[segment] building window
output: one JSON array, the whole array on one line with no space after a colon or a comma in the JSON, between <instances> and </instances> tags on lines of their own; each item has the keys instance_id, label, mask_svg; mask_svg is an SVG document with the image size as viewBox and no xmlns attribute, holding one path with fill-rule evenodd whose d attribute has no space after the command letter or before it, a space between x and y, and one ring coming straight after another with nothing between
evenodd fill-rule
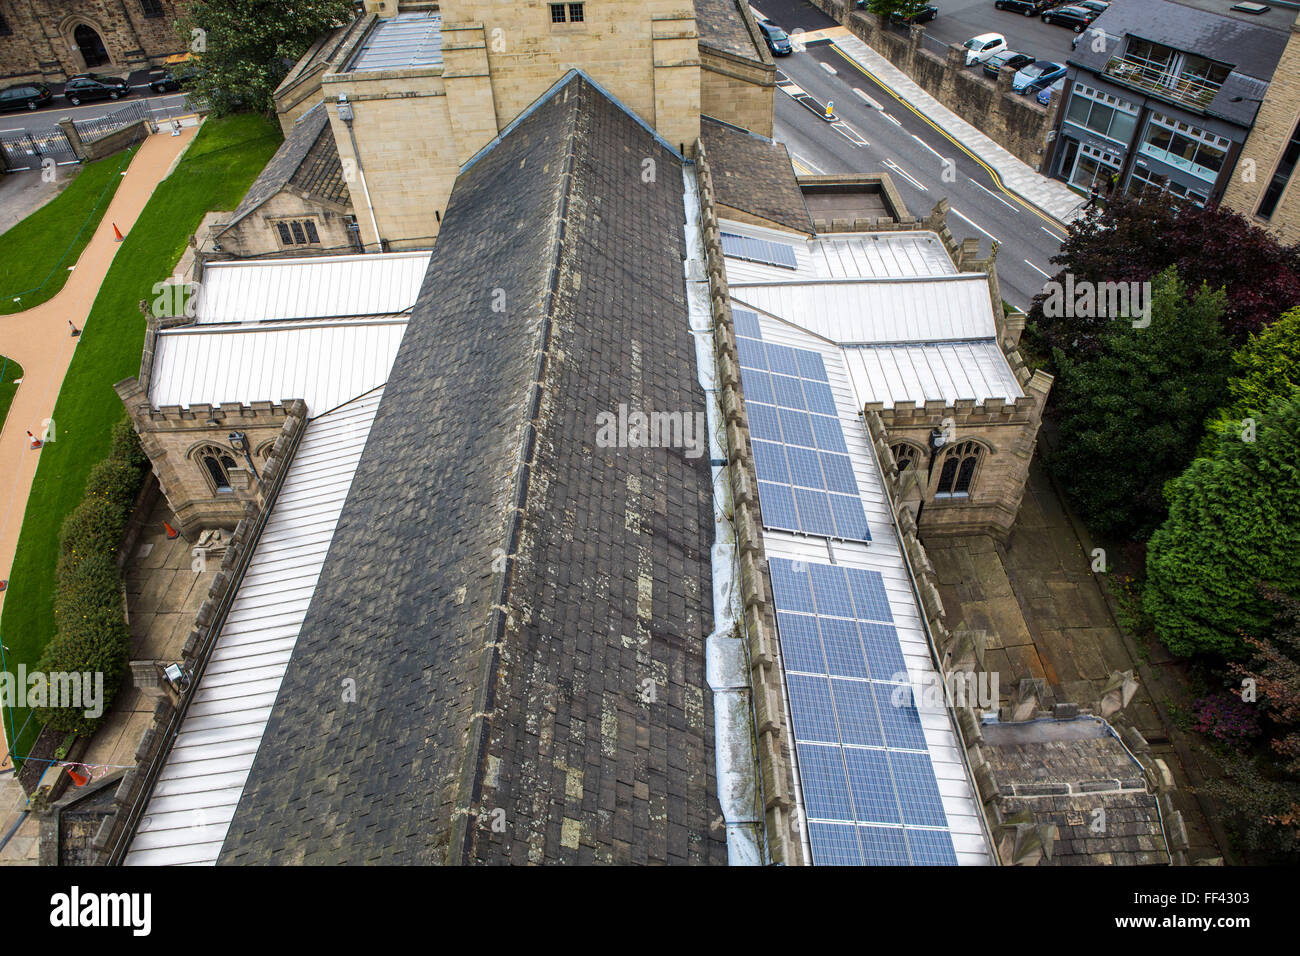
<instances>
[{"instance_id":1,"label":"building window","mask_svg":"<svg viewBox=\"0 0 1300 956\"><path fill-rule=\"evenodd\" d=\"M894 456L897 474L901 474L909 468L917 468L920 457L919 449L914 445L907 442L901 442L890 447Z\"/></svg>"},{"instance_id":2,"label":"building window","mask_svg":"<svg viewBox=\"0 0 1300 956\"><path fill-rule=\"evenodd\" d=\"M566 23L566 4L550 4L551 20L552 23Z\"/></svg>"},{"instance_id":3,"label":"building window","mask_svg":"<svg viewBox=\"0 0 1300 956\"><path fill-rule=\"evenodd\" d=\"M1077 160L1069 174L1068 183L1086 192L1090 191L1094 183L1105 189L1110 179L1119 173L1121 166L1120 157L1085 144L1080 144Z\"/></svg>"},{"instance_id":4,"label":"building window","mask_svg":"<svg viewBox=\"0 0 1300 956\"><path fill-rule=\"evenodd\" d=\"M12 30L2 12L0 14L0 36L7 36L12 35Z\"/></svg>"},{"instance_id":5,"label":"building window","mask_svg":"<svg viewBox=\"0 0 1300 956\"><path fill-rule=\"evenodd\" d=\"M551 20L552 24L571 23L581 23L585 21L584 3L559 3L550 5Z\"/></svg>"},{"instance_id":6,"label":"building window","mask_svg":"<svg viewBox=\"0 0 1300 956\"><path fill-rule=\"evenodd\" d=\"M1134 167L1127 189L1129 194L1138 195L1156 194L1171 195L1187 200L1199 206L1204 206L1208 194L1190 189L1185 185L1176 181L1172 181L1166 176L1149 169L1143 165L1139 164Z\"/></svg>"},{"instance_id":7,"label":"building window","mask_svg":"<svg viewBox=\"0 0 1300 956\"><path fill-rule=\"evenodd\" d=\"M1210 183L1216 180L1225 160L1231 140L1154 111L1139 148L1140 152Z\"/></svg>"},{"instance_id":8,"label":"building window","mask_svg":"<svg viewBox=\"0 0 1300 956\"><path fill-rule=\"evenodd\" d=\"M935 498L968 498L983 449L977 443L968 441L949 449L944 457Z\"/></svg>"},{"instance_id":9,"label":"building window","mask_svg":"<svg viewBox=\"0 0 1300 956\"><path fill-rule=\"evenodd\" d=\"M569 21L575 23L584 22L585 18L584 11L584 3L568 3Z\"/></svg>"},{"instance_id":10,"label":"building window","mask_svg":"<svg viewBox=\"0 0 1300 956\"><path fill-rule=\"evenodd\" d=\"M161 18L164 14L164 12L161 0L141 0L140 4L143 14L147 18Z\"/></svg>"},{"instance_id":11,"label":"building window","mask_svg":"<svg viewBox=\"0 0 1300 956\"><path fill-rule=\"evenodd\" d=\"M1261 199L1256 215L1265 220L1270 220L1285 189L1300 157L1300 124L1298 124Z\"/></svg>"},{"instance_id":12,"label":"building window","mask_svg":"<svg viewBox=\"0 0 1300 956\"><path fill-rule=\"evenodd\" d=\"M234 459L227 450L215 445L202 446L195 454L215 494L231 493L233 489L230 482L230 471L236 467Z\"/></svg>"},{"instance_id":13,"label":"building window","mask_svg":"<svg viewBox=\"0 0 1300 956\"><path fill-rule=\"evenodd\" d=\"M1136 123L1137 107L1119 98L1076 83L1066 113L1066 120L1125 146L1129 143Z\"/></svg>"},{"instance_id":14,"label":"building window","mask_svg":"<svg viewBox=\"0 0 1300 956\"><path fill-rule=\"evenodd\" d=\"M275 224L281 241L283 245L302 245L319 244L320 240L314 219L305 220L292 220L280 221Z\"/></svg>"}]
</instances>

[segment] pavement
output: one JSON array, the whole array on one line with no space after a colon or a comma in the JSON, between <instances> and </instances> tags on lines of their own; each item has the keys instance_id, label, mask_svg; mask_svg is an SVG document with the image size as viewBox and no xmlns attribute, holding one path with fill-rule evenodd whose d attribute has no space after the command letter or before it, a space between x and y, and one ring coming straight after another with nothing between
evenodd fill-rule
<instances>
[{"instance_id":1,"label":"pavement","mask_svg":"<svg viewBox=\"0 0 1300 956\"><path fill-rule=\"evenodd\" d=\"M81 330L120 244L114 241L113 226L128 234L155 189L195 136L197 127L189 127L176 137L165 133L150 136L141 143L111 204L60 293L48 302L23 312L0 316L0 353L17 361L25 371L0 435L0 581L9 578L28 498L41 452L30 448L26 432L43 435L78 341L69 334L69 320ZM0 764L0 772L8 766L6 742ZM1 609L7 592L0 592Z\"/></svg>"},{"instance_id":2,"label":"pavement","mask_svg":"<svg viewBox=\"0 0 1300 956\"><path fill-rule=\"evenodd\" d=\"M57 177L52 181L46 181L43 170L31 170L0 175L0 236L52 200L70 184L80 170L79 164L57 167Z\"/></svg>"}]
</instances>

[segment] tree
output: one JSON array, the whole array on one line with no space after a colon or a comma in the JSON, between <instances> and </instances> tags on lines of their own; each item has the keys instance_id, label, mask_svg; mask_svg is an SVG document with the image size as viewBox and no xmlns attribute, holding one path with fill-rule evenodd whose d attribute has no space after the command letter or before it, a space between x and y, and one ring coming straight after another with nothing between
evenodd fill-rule
<instances>
[{"instance_id":1,"label":"tree","mask_svg":"<svg viewBox=\"0 0 1300 956\"><path fill-rule=\"evenodd\" d=\"M872 12L888 19L892 17L905 20L920 13L927 5L928 0L866 0L866 8Z\"/></svg>"},{"instance_id":2,"label":"tree","mask_svg":"<svg viewBox=\"0 0 1300 956\"><path fill-rule=\"evenodd\" d=\"M1193 457L1201 428L1209 411L1220 401L1228 363L1228 344L1219 322L1224 306L1224 293L1203 288L1190 301L1174 268L1159 275L1152 285L1148 327L1135 328L1130 318L1112 318L1096 355L1086 360L1070 359L1059 348L1054 355L1059 372L1054 392L1060 416L1060 446L1047 460L1091 529L1098 533L1142 540L1163 520L1166 506L1162 492L1165 482L1179 474Z\"/></svg>"},{"instance_id":3,"label":"tree","mask_svg":"<svg viewBox=\"0 0 1300 956\"><path fill-rule=\"evenodd\" d=\"M1104 211L1075 219L1059 253L1050 260L1063 267L1052 281L1063 284L1068 273L1078 283L1147 281L1174 264L1192 293L1203 284L1227 290L1227 305L1221 320L1232 341L1239 342L1300 303L1300 245L1282 246L1274 236L1232 211L1216 207L1202 208L1170 196L1149 194L1143 197L1115 197ZM1045 292L1032 302L1028 320L1047 349L1060 348L1071 357L1094 353L1107 330L1106 319L1044 314Z\"/></svg>"},{"instance_id":4,"label":"tree","mask_svg":"<svg viewBox=\"0 0 1300 956\"><path fill-rule=\"evenodd\" d=\"M1207 434L1202 444L1202 455L1211 454L1219 434L1226 430L1236 431L1242 428L1244 419L1257 419L1259 412L1276 399L1286 397L1294 389L1300 386L1300 307L1285 314L1275 322L1251 337L1233 356L1231 376L1227 384L1230 404L1217 412L1207 423Z\"/></svg>"},{"instance_id":5,"label":"tree","mask_svg":"<svg viewBox=\"0 0 1300 956\"><path fill-rule=\"evenodd\" d=\"M352 19L352 0L295 0L291 4L273 0L192 0L178 28L185 44L199 56L200 65L186 85L217 116L246 107L268 113L274 110L272 94L292 66L321 34Z\"/></svg>"},{"instance_id":6,"label":"tree","mask_svg":"<svg viewBox=\"0 0 1300 956\"><path fill-rule=\"evenodd\" d=\"M1282 768L1291 775L1300 776L1300 599L1273 588L1263 587L1260 594L1276 609L1275 632L1271 637L1245 637L1255 653L1250 665L1236 665L1233 669L1238 675L1253 682L1260 701L1276 732L1270 739L1271 749L1285 761Z\"/></svg>"},{"instance_id":7,"label":"tree","mask_svg":"<svg viewBox=\"0 0 1300 956\"><path fill-rule=\"evenodd\" d=\"M1156 633L1170 650L1179 655L1207 654L1240 659L1248 648L1240 634L1266 634L1276 611L1257 589L1260 582L1291 594L1300 589L1300 463L1295 449L1300 445L1300 391L1265 408L1251 441L1232 431L1221 434L1214 456L1197 459L1172 485L1172 499L1167 520L1150 538L1147 556L1147 578L1143 593L1143 608L1152 618Z\"/></svg>"}]
</instances>

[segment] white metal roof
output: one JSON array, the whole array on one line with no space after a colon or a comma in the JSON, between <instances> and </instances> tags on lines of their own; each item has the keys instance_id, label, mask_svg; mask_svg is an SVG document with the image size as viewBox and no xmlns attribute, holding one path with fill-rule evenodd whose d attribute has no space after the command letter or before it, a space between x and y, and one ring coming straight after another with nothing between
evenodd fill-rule
<instances>
[{"instance_id":1,"label":"white metal roof","mask_svg":"<svg viewBox=\"0 0 1300 956\"><path fill-rule=\"evenodd\" d=\"M1011 403L1024 393L999 347L992 340L879 347L846 348L842 354L862 402L882 402L887 409L898 403L921 403L942 398L949 406L959 399L974 399L981 402L989 398L1002 398Z\"/></svg>"},{"instance_id":2,"label":"white metal roof","mask_svg":"<svg viewBox=\"0 0 1300 956\"><path fill-rule=\"evenodd\" d=\"M196 321L201 324L355 316L398 313L408 310L416 301L431 255L427 250L401 253L214 262L204 267Z\"/></svg>"},{"instance_id":3,"label":"white metal roof","mask_svg":"<svg viewBox=\"0 0 1300 956\"><path fill-rule=\"evenodd\" d=\"M732 298L841 344L874 344L986 338L995 339L996 333L988 283L983 273L933 277L935 278L803 282L787 280L787 284L728 282Z\"/></svg>"},{"instance_id":4,"label":"white metal roof","mask_svg":"<svg viewBox=\"0 0 1300 956\"><path fill-rule=\"evenodd\" d=\"M881 573L912 686L934 679L935 671L897 536L893 530L892 515L862 420L856 412L867 399L857 394L844 362L844 351L837 346L788 325L760 315L763 341L821 353L839 414L839 419L872 534L870 545L763 529L764 546L768 557L826 563L831 553L835 563ZM967 776L958 736L948 712L921 711L922 724L959 865L988 865L992 860L984 835L979 804Z\"/></svg>"},{"instance_id":5,"label":"white metal roof","mask_svg":"<svg viewBox=\"0 0 1300 956\"><path fill-rule=\"evenodd\" d=\"M316 586L338 520L382 394L382 388L309 423L200 682L125 859L126 865L215 864L239 801Z\"/></svg>"},{"instance_id":6,"label":"white metal roof","mask_svg":"<svg viewBox=\"0 0 1300 956\"><path fill-rule=\"evenodd\" d=\"M914 231L862 233L835 233L804 239L783 231L727 220L721 222L722 232L761 239L792 247L797 265L796 270L727 257L728 281L734 283L840 278L884 278L933 277L959 273L936 233L928 231Z\"/></svg>"},{"instance_id":7,"label":"white metal roof","mask_svg":"<svg viewBox=\"0 0 1300 956\"><path fill-rule=\"evenodd\" d=\"M310 415L319 415L386 382L407 324L405 315L367 320L225 326L196 325L161 331L157 336L149 392L151 406L206 404L218 405L303 399Z\"/></svg>"},{"instance_id":8,"label":"white metal roof","mask_svg":"<svg viewBox=\"0 0 1300 956\"><path fill-rule=\"evenodd\" d=\"M349 68L353 71L393 70L424 66L442 65L441 14L425 11L413 11L378 20L359 48Z\"/></svg>"}]
</instances>

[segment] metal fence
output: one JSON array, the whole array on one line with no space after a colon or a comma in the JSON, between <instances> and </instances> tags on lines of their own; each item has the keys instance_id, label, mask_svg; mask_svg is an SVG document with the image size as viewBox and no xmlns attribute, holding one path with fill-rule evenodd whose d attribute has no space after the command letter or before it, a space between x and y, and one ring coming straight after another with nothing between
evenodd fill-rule
<instances>
[{"instance_id":1,"label":"metal fence","mask_svg":"<svg viewBox=\"0 0 1300 956\"><path fill-rule=\"evenodd\" d=\"M0 136L0 150L3 154L5 167L13 172L41 167L44 160L51 159L57 164L78 162L72 146L62 128L56 126L44 129L28 130L12 136Z\"/></svg>"},{"instance_id":2,"label":"metal fence","mask_svg":"<svg viewBox=\"0 0 1300 956\"><path fill-rule=\"evenodd\" d=\"M102 116L82 121L76 121L74 125L84 144L90 144L132 124L151 119L151 114L145 102L141 101L129 104Z\"/></svg>"}]
</instances>

